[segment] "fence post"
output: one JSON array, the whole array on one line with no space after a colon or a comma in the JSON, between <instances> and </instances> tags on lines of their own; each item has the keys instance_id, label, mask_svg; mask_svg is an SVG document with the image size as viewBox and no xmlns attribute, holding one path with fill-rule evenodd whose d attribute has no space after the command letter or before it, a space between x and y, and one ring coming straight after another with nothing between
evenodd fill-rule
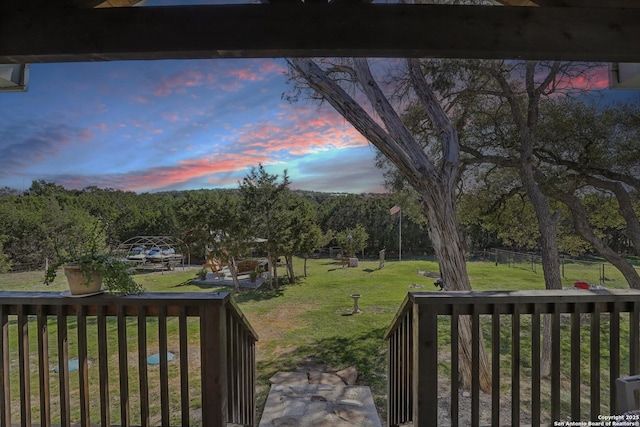
<instances>
[{"instance_id":1,"label":"fence post","mask_svg":"<svg viewBox=\"0 0 640 427\"><path fill-rule=\"evenodd\" d=\"M227 360L226 320L225 305L219 301L211 301L211 303L202 306L200 320L201 360L202 406L202 421L204 426L219 427L226 427L228 418Z\"/></svg>"},{"instance_id":2,"label":"fence post","mask_svg":"<svg viewBox=\"0 0 640 427\"><path fill-rule=\"evenodd\" d=\"M414 345L412 382L413 386L413 421L415 426L437 425L438 419L438 375L438 343L437 314L433 305L414 303L413 308L413 339Z\"/></svg>"}]
</instances>

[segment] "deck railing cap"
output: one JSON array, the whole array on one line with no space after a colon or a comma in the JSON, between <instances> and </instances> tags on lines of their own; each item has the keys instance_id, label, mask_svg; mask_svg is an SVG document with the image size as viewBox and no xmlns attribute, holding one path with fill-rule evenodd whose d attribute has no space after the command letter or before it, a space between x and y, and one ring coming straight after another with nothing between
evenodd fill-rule
<instances>
[{"instance_id":1,"label":"deck railing cap","mask_svg":"<svg viewBox=\"0 0 640 427\"><path fill-rule=\"evenodd\" d=\"M594 299L629 300L640 298L640 290L630 289L594 289L586 290L577 289L545 290L528 290L510 291L506 290L502 291L498 290L494 291L443 291L421 292L409 292L409 298L415 304L469 304L494 300L497 304L499 299L516 299L522 302L553 302L559 299L565 300L570 299L575 300L580 302Z\"/></svg>"}]
</instances>

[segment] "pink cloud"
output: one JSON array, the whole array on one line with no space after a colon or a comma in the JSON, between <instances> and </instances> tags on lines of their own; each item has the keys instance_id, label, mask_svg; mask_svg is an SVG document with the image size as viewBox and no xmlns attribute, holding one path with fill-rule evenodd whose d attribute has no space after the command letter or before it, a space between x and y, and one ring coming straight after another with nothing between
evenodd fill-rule
<instances>
[{"instance_id":1,"label":"pink cloud","mask_svg":"<svg viewBox=\"0 0 640 427\"><path fill-rule=\"evenodd\" d=\"M266 153L286 152L292 155L298 156L333 149L341 149L367 146L368 143L350 124L346 123L342 117L334 113L321 113L317 111L308 111L314 116L309 118L307 114L297 115L293 117L287 117L287 126L276 126L266 123L258 125L248 125L242 132L237 142L247 150L259 150Z\"/></svg>"},{"instance_id":2,"label":"pink cloud","mask_svg":"<svg viewBox=\"0 0 640 427\"><path fill-rule=\"evenodd\" d=\"M608 67L602 64L590 65L571 63L564 63L559 73L556 75L555 80L550 87L554 91L553 95L556 96L570 92L579 92L593 90L600 90L608 88ZM547 77L552 64L544 62L539 64L536 70L536 84L540 84ZM524 77L524 62L516 68L518 81Z\"/></svg>"},{"instance_id":3,"label":"pink cloud","mask_svg":"<svg viewBox=\"0 0 640 427\"><path fill-rule=\"evenodd\" d=\"M185 91L185 88L194 87L202 85L205 77L204 74L196 70L186 70L182 72L176 73L160 82L159 86L155 89L154 94L157 96L166 96L177 91L181 93Z\"/></svg>"},{"instance_id":4,"label":"pink cloud","mask_svg":"<svg viewBox=\"0 0 640 427\"><path fill-rule=\"evenodd\" d=\"M79 139L83 141L89 141L93 139L91 132L89 128L86 128L82 130L78 136L78 140Z\"/></svg>"},{"instance_id":5,"label":"pink cloud","mask_svg":"<svg viewBox=\"0 0 640 427\"><path fill-rule=\"evenodd\" d=\"M149 133L156 134L160 134L164 132L162 129L156 128L152 122L144 122L137 119L131 119L131 123L132 123L134 127L143 129Z\"/></svg>"},{"instance_id":6,"label":"pink cloud","mask_svg":"<svg viewBox=\"0 0 640 427\"><path fill-rule=\"evenodd\" d=\"M242 81L247 81L251 82L262 81L274 74L282 74L286 71L286 67L282 63L272 60L262 60L258 62L252 62L248 67L230 69L227 74L230 78Z\"/></svg>"},{"instance_id":7,"label":"pink cloud","mask_svg":"<svg viewBox=\"0 0 640 427\"><path fill-rule=\"evenodd\" d=\"M243 153L230 153L228 154L183 160L175 166L151 168L139 173L128 174L115 179L109 178L112 188L121 188L134 191L142 191L167 187L185 182L194 179L216 174L242 171L261 162L266 163L270 160L265 156L247 155ZM216 180L212 176L209 180Z\"/></svg>"},{"instance_id":8,"label":"pink cloud","mask_svg":"<svg viewBox=\"0 0 640 427\"><path fill-rule=\"evenodd\" d=\"M78 139L82 141L89 141L93 140L95 131L100 131L104 132L108 131L108 126L104 123L99 123L99 124L82 129L78 135Z\"/></svg>"},{"instance_id":9,"label":"pink cloud","mask_svg":"<svg viewBox=\"0 0 640 427\"><path fill-rule=\"evenodd\" d=\"M243 81L257 81L265 79L262 75L255 72L250 67L240 69L233 69L228 72L231 77L239 79Z\"/></svg>"},{"instance_id":10,"label":"pink cloud","mask_svg":"<svg viewBox=\"0 0 640 427\"><path fill-rule=\"evenodd\" d=\"M227 92L236 92L242 89L244 86L241 82L236 80L233 80L228 83L222 84L221 84L217 87L220 89Z\"/></svg>"},{"instance_id":11,"label":"pink cloud","mask_svg":"<svg viewBox=\"0 0 640 427\"><path fill-rule=\"evenodd\" d=\"M176 113L172 112L165 112L161 113L162 118L169 122L175 123L176 122L190 122L190 118L189 117L181 116Z\"/></svg>"},{"instance_id":12,"label":"pink cloud","mask_svg":"<svg viewBox=\"0 0 640 427\"><path fill-rule=\"evenodd\" d=\"M277 62L272 60L265 60L260 62L259 69L262 74L281 74L287 71L287 67L282 64L281 62Z\"/></svg>"}]
</instances>

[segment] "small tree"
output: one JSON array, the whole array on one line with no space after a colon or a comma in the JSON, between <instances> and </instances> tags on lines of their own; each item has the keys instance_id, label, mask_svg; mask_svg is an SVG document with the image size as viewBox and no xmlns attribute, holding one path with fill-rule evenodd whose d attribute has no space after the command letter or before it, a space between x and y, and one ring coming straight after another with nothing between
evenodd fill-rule
<instances>
[{"instance_id":1,"label":"small tree","mask_svg":"<svg viewBox=\"0 0 640 427\"><path fill-rule=\"evenodd\" d=\"M369 237L365 229L361 224L357 224L356 227L345 230L337 233L336 238L337 242L343 249L344 254L350 257L354 255L365 248L366 248Z\"/></svg>"},{"instance_id":2,"label":"small tree","mask_svg":"<svg viewBox=\"0 0 640 427\"><path fill-rule=\"evenodd\" d=\"M261 163L257 168L252 168L251 172L245 177L239 187L243 202L243 209L250 217L246 225L251 229L254 235L267 239L267 255L270 274L269 276L271 287L273 287L273 281L278 286L277 266L275 260L284 252L283 247L290 241L289 231L286 226L290 222L287 217L291 214L287 211L287 200L289 181L286 170L280 182L278 175L268 173Z\"/></svg>"},{"instance_id":3,"label":"small tree","mask_svg":"<svg viewBox=\"0 0 640 427\"><path fill-rule=\"evenodd\" d=\"M286 250L285 256L286 260L288 274L290 283L295 283L295 278L293 263L293 253L302 253L304 257L304 275L307 276L307 266L306 262L309 253L319 247L321 231L316 222L315 210L311 202L290 192L288 199L289 206L288 210L290 214L288 217L289 221L288 225L290 240L285 246Z\"/></svg>"}]
</instances>

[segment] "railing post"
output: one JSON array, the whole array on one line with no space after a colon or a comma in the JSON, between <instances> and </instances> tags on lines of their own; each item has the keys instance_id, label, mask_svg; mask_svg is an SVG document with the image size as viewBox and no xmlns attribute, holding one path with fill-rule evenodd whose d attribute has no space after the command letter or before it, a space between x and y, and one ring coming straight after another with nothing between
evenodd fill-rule
<instances>
[{"instance_id":1,"label":"railing post","mask_svg":"<svg viewBox=\"0 0 640 427\"><path fill-rule=\"evenodd\" d=\"M0 350L1 354L0 367L0 427L9 427L11 424L11 410L10 387L10 374L9 339L8 330L9 324L6 306L0 304Z\"/></svg>"},{"instance_id":2,"label":"railing post","mask_svg":"<svg viewBox=\"0 0 640 427\"><path fill-rule=\"evenodd\" d=\"M219 427L226 427L228 418L227 360L226 350L227 346L226 339L226 330L227 326L225 309L225 305L221 305L219 301L213 301L212 303L202 306L200 320L202 395L202 421L204 426Z\"/></svg>"},{"instance_id":3,"label":"railing post","mask_svg":"<svg viewBox=\"0 0 640 427\"><path fill-rule=\"evenodd\" d=\"M433 305L413 304L413 334L414 338L413 371L413 421L415 426L436 426L438 419L438 353L437 314Z\"/></svg>"}]
</instances>

